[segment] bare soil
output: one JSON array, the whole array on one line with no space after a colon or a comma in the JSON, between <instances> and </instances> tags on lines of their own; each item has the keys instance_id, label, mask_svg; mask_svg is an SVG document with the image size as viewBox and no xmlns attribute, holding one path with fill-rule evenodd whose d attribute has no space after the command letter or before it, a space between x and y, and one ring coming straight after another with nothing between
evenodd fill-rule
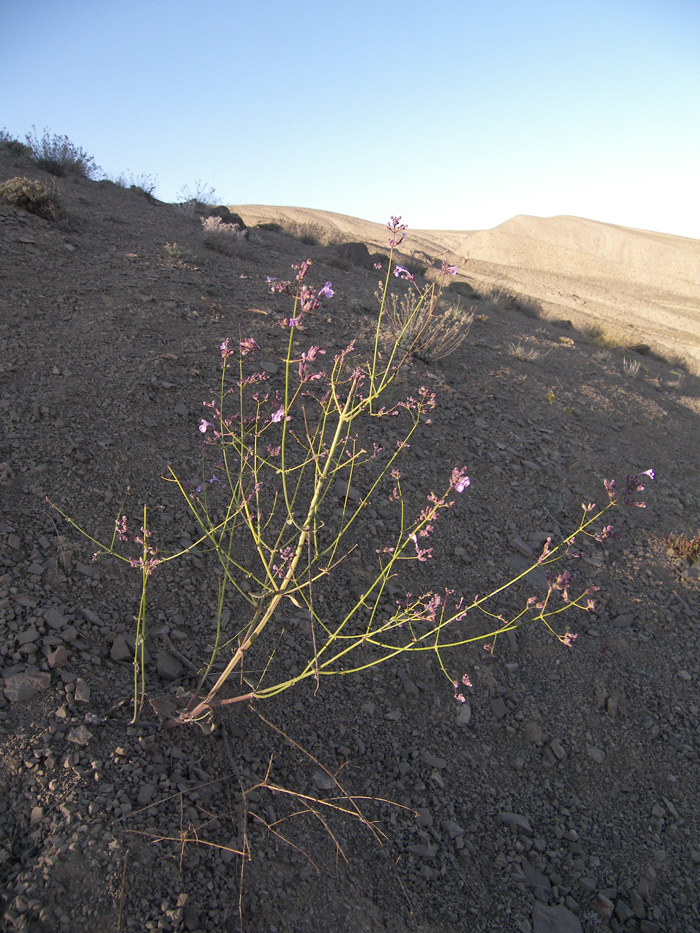
<instances>
[{"instance_id":1,"label":"bare soil","mask_svg":"<svg viewBox=\"0 0 700 933\"><path fill-rule=\"evenodd\" d=\"M602 351L570 325L566 302L548 320L478 304L469 339L447 360L407 364L402 392L427 384L437 392L437 410L401 463L409 503L419 509L429 491L442 491L454 465L466 466L472 483L436 528L433 559L417 567L399 585L416 592L448 586L469 599L501 584L537 560L545 538L574 530L582 502L605 502L604 480L654 468L645 508L613 511L620 540L581 543L581 558L568 564L580 586L599 585L595 609L566 618L578 640L569 649L542 626L529 625L499 639L491 655L477 642L444 655L451 676L468 674L474 686L460 705L433 654L299 686L271 701L220 712L211 736L191 726L165 731L147 700L193 688L213 635L217 587L203 554L156 569L148 603L149 694L136 724L131 724L133 673L129 652L139 594L139 573L110 560L91 561L95 548L46 505L47 495L99 540L109 540L123 510L136 526L146 502L155 539L163 551L195 539L196 530L178 489L162 479L170 465L193 485L201 480L201 417L219 376L221 340L254 336L275 386L279 384L289 300L270 293L266 277L289 278L291 263L311 257L315 284L332 280L336 296L306 318L298 339L339 353L353 338L365 353L376 318L377 272L338 262L333 246L308 245L281 231L258 230L230 256L205 248L199 217L108 183L68 177L56 183L68 217L56 224L0 204L0 500L0 904L2 929L10 931L389 931L699 931L700 800L700 582L695 569L675 556L663 541L665 533L695 534L700 526L699 379L654 356ZM323 598L330 619L361 592L396 519L380 499L358 527L358 548ZM289 610L273 663L292 672L311 650L303 618ZM511 614L544 585L536 570L518 593L497 599L493 612ZM2 151L0 178L45 176ZM377 443L393 446L402 426L378 422ZM639 318L634 342L654 342ZM479 634L485 622L467 617L464 630Z\"/></svg>"}]
</instances>

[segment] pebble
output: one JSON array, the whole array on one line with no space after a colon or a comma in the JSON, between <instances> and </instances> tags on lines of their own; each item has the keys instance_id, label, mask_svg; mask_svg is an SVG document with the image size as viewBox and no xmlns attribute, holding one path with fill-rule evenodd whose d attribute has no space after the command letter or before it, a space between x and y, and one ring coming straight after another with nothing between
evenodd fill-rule
<instances>
[{"instance_id":1,"label":"pebble","mask_svg":"<svg viewBox=\"0 0 700 933\"><path fill-rule=\"evenodd\" d=\"M35 669L29 669L25 671L5 676L4 694L10 702L20 702L32 699L38 693L48 689L51 683L51 675L47 672L42 672Z\"/></svg>"},{"instance_id":2,"label":"pebble","mask_svg":"<svg viewBox=\"0 0 700 933\"><path fill-rule=\"evenodd\" d=\"M563 905L548 907L536 900L533 910L533 923L534 933L583 933L581 925L577 917Z\"/></svg>"},{"instance_id":3,"label":"pebble","mask_svg":"<svg viewBox=\"0 0 700 933\"><path fill-rule=\"evenodd\" d=\"M503 812L503 811L498 814L499 821L505 825L515 826L519 832L521 832L528 836L532 836L532 829L529 819L525 816L510 812Z\"/></svg>"},{"instance_id":4,"label":"pebble","mask_svg":"<svg viewBox=\"0 0 700 933\"><path fill-rule=\"evenodd\" d=\"M62 668L68 663L68 653L66 647L61 645L47 655L47 661L51 669Z\"/></svg>"},{"instance_id":5,"label":"pebble","mask_svg":"<svg viewBox=\"0 0 700 933\"><path fill-rule=\"evenodd\" d=\"M587 743L586 749L588 757L589 757L594 761L599 764L603 762L606 757L606 753L602 750L596 747L589 743Z\"/></svg>"},{"instance_id":6,"label":"pebble","mask_svg":"<svg viewBox=\"0 0 700 933\"><path fill-rule=\"evenodd\" d=\"M120 632L114 640L111 647L110 655L113 661L129 661L133 659L133 654L127 643L125 635Z\"/></svg>"},{"instance_id":7,"label":"pebble","mask_svg":"<svg viewBox=\"0 0 700 933\"><path fill-rule=\"evenodd\" d=\"M70 742L82 746L87 746L93 734L83 725L78 726L70 729L66 738Z\"/></svg>"},{"instance_id":8,"label":"pebble","mask_svg":"<svg viewBox=\"0 0 700 933\"><path fill-rule=\"evenodd\" d=\"M76 702L89 702L91 694L90 686L81 678L76 678L74 696Z\"/></svg>"},{"instance_id":9,"label":"pebble","mask_svg":"<svg viewBox=\"0 0 700 933\"><path fill-rule=\"evenodd\" d=\"M432 767L439 769L444 769L447 765L446 759L438 757L426 750L421 750L420 756L422 761Z\"/></svg>"},{"instance_id":10,"label":"pebble","mask_svg":"<svg viewBox=\"0 0 700 933\"><path fill-rule=\"evenodd\" d=\"M175 680L181 677L183 673L183 665L167 651L163 649L156 654L156 667L160 676L168 680Z\"/></svg>"},{"instance_id":11,"label":"pebble","mask_svg":"<svg viewBox=\"0 0 700 933\"><path fill-rule=\"evenodd\" d=\"M54 608L49 608L44 615L44 620L51 629L58 630L64 628L67 623L67 621L58 609Z\"/></svg>"}]
</instances>

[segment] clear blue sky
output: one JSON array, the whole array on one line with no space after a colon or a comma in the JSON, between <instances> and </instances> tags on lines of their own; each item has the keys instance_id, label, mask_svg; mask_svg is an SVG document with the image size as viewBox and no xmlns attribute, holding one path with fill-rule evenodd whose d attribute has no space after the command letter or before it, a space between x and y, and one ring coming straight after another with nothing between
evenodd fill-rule
<instances>
[{"instance_id":1,"label":"clear blue sky","mask_svg":"<svg viewBox=\"0 0 700 933\"><path fill-rule=\"evenodd\" d=\"M108 174L131 173L158 176L157 196L173 201L183 185L212 184L223 202L303 206L331 210L381 222L398 213L412 227L472 230L492 227L518 214L565 214L700 238L700 0L282 0L0 0L0 125L21 139L33 124L67 136L90 153Z\"/></svg>"}]
</instances>

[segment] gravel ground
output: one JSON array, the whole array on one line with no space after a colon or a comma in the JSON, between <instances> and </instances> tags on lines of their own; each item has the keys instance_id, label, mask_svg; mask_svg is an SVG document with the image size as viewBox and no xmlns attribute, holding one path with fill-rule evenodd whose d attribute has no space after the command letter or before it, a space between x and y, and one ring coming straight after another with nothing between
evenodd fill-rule
<instances>
[{"instance_id":1,"label":"gravel ground","mask_svg":"<svg viewBox=\"0 0 700 933\"><path fill-rule=\"evenodd\" d=\"M602 353L563 324L479 307L469 340L452 356L431 366L414 359L403 376L402 392L427 384L438 393L433 423L421 430L402 463L407 501L419 507L428 491L443 489L454 465L466 465L472 484L438 523L432 561L412 566L408 588L451 587L468 598L496 587L535 562L548 535L567 533L578 524L581 501L605 501L602 480L653 468L658 479L645 490L648 508L614 512L621 539L583 546L575 568L582 585L600 585L594 611L570 617L576 644L567 648L543 627L526 626L498 640L491 654L478 642L449 654L449 669L472 680L461 705L432 653L297 687L275 699L219 713L211 736L192 726L164 730L148 701L132 725L134 619L139 599L139 574L112 559L91 560L94 549L45 504L47 496L102 541L109 538L128 486L127 514L137 516L147 501L154 536L163 547L191 544L196 532L179 492L161 479L170 463L186 480L199 481L202 404L218 378L220 341L253 335L275 387L285 336L276 321L290 311L283 296L269 294L266 276L289 277L289 264L311 256L317 281L333 280L336 296L306 321L302 338L337 353L355 337L361 352L371 334L376 272L334 265L332 248L303 244L279 231L261 230L227 256L205 248L199 219L111 184L68 178L57 183L68 217L58 225L4 205L0 210L0 500L0 906L3 930L39 933L58 931L446 931L699 931L700 575L665 545L665 533L695 533L700 525L698 450L699 380L645 355L635 378L620 353ZM148 700L193 688L211 636L216 607L215 577L197 552L154 573L148 608ZM366 512L354 538L358 548L319 597L329 617L365 590L378 542L390 535L396 515L380 500ZM273 664L293 674L309 651L308 623L296 611L286 617ZM516 594L504 594L494 611L511 613L544 584L540 568ZM0 178L43 175L1 153ZM380 422L376 440L385 448L397 441L402 424Z\"/></svg>"}]
</instances>

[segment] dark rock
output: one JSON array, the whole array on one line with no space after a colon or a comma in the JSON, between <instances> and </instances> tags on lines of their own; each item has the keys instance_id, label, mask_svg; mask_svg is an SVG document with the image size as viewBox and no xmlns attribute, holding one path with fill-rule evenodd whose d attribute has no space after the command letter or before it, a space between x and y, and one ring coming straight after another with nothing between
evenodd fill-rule
<instances>
[{"instance_id":1,"label":"dark rock","mask_svg":"<svg viewBox=\"0 0 700 933\"><path fill-rule=\"evenodd\" d=\"M336 253L340 259L344 259L359 267L367 269L373 268L373 261L365 244L360 242L342 243L336 247Z\"/></svg>"}]
</instances>

